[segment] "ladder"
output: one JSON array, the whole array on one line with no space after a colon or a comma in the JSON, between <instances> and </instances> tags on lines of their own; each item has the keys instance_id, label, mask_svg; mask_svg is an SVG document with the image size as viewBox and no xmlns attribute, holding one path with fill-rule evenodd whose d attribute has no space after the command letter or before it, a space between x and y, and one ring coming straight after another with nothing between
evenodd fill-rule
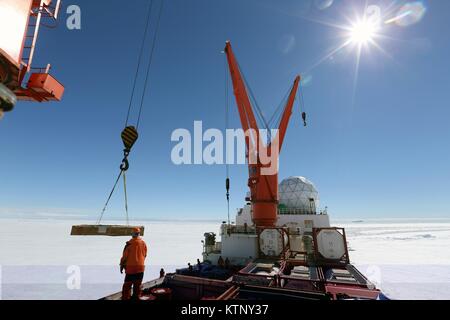
<instances>
[{"instance_id":1,"label":"ladder","mask_svg":"<svg viewBox=\"0 0 450 320\"><path fill-rule=\"evenodd\" d=\"M56 20L58 15L61 3L61 0L57 0L55 7L46 6L47 0L41 0L38 6L33 5L30 12L28 25L24 39L24 43L23 47L21 63L22 67L20 72L19 83L20 85L22 83L26 74L30 72L32 68L32 64L41 22L42 18L48 17ZM50 66L45 67L45 72L48 73Z\"/></svg>"}]
</instances>

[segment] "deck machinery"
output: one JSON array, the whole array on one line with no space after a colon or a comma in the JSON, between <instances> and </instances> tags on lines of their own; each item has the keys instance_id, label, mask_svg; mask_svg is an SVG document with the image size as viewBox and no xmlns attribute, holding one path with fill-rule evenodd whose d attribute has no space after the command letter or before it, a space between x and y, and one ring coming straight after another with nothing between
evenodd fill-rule
<instances>
[{"instance_id":1,"label":"deck machinery","mask_svg":"<svg viewBox=\"0 0 450 320\"><path fill-rule=\"evenodd\" d=\"M385 299L384 295L354 266L350 262L345 231L343 228L330 227L328 213L301 212L297 209L278 209L277 225L269 228L260 228L253 224L247 224L252 214L252 207L250 202L239 210L234 224L222 223L220 231L221 241L216 240L216 233L205 233L203 243L203 260L200 264L181 269L144 284L142 299L147 300L331 300L368 300ZM121 293L103 298L107 300L121 300Z\"/></svg>"},{"instance_id":2,"label":"deck machinery","mask_svg":"<svg viewBox=\"0 0 450 320\"><path fill-rule=\"evenodd\" d=\"M61 5L60 0L55 1L49 0L1 0L0 5L0 30L3 30L0 40L0 119L5 112L12 111L17 100L21 100L37 102L61 101L64 91L64 86L49 73L51 68L50 63L43 67L33 67L33 61L40 28L43 20L56 22Z\"/></svg>"},{"instance_id":3,"label":"deck machinery","mask_svg":"<svg viewBox=\"0 0 450 320\"><path fill-rule=\"evenodd\" d=\"M246 140L246 150L249 173L247 204L239 210L234 223L224 222L220 229L221 241L217 241L215 233L205 233L203 244L203 262L164 276L144 285L144 299L209 300L310 299L314 300L329 299L376 299L382 296L379 290L359 271L350 262L345 230L341 228L331 227L327 212L317 212L314 197L305 199L308 205L285 207L280 203L278 179L278 171L264 175L262 171L268 167L260 159L258 152L263 147L268 154L280 152L289 122L301 77L296 77L281 115L277 135L265 145L260 143L263 138L259 133L258 126L246 84L229 41L225 49L237 105L243 129L252 131ZM308 183L306 179L299 177L294 178L281 184ZM119 292L104 299L121 299ZM299 189L299 198L304 196L302 189Z\"/></svg>"}]
</instances>

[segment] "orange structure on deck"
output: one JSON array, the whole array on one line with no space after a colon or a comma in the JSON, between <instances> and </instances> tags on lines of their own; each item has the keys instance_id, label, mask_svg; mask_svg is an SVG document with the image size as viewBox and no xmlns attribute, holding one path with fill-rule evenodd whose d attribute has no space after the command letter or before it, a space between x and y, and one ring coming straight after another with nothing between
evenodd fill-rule
<instances>
[{"instance_id":1,"label":"orange structure on deck","mask_svg":"<svg viewBox=\"0 0 450 320\"><path fill-rule=\"evenodd\" d=\"M246 86L237 61L232 49L230 42L227 42L225 50L234 89L234 93L242 126L244 131L250 133L246 138L246 144L247 158L249 169L249 178L248 185L251 193L252 213L253 222L259 227L274 227L277 219L278 205L278 155L281 150L289 122L291 117L293 106L300 81L300 76L297 76L289 95L279 126L277 136L266 145L262 140L258 126L248 94ZM268 163L262 159L262 155L267 155L269 158L276 153L274 157L275 163ZM269 167L275 167L274 173L270 173ZM264 174L266 170L269 174Z\"/></svg>"},{"instance_id":2,"label":"orange structure on deck","mask_svg":"<svg viewBox=\"0 0 450 320\"><path fill-rule=\"evenodd\" d=\"M33 59L37 43L38 35L42 20L57 20L60 7L60 0L55 1L51 0L1 0L0 5L0 84L3 88L4 95L0 96L0 110L5 109L4 106L11 102L11 97L15 96L13 100L23 100L39 102L54 101L61 101L64 91L64 86L51 75L49 73L51 68L50 64L40 68L33 67Z\"/></svg>"}]
</instances>

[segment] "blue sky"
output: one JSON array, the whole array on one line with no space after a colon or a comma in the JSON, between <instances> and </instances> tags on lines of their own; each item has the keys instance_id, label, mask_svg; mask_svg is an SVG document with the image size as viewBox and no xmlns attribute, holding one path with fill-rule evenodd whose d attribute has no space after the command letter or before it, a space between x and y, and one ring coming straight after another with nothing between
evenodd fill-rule
<instances>
[{"instance_id":1,"label":"blue sky","mask_svg":"<svg viewBox=\"0 0 450 320\"><path fill-rule=\"evenodd\" d=\"M342 31L316 21L347 25L346 16L363 15L363 1L335 0L331 7L321 11L310 1L229 0L225 1L190 0L166 0L142 122L139 140L130 159L131 168L128 174L130 215L137 218L177 218L226 219L225 166L174 166L170 160L172 130L179 128L193 129L194 120L202 120L205 128L224 128L224 58L221 52L227 39L231 40L236 54L261 107L270 115L281 100L296 74L307 71L311 81L303 89L306 108L309 115L309 128L303 128L297 104L285 141L280 161L280 177L302 175L313 181L319 190L322 203L335 218L447 217L450 209L450 157L449 140L450 44L445 33L450 29L449 1L423 1L428 10L421 21L408 27L385 25L378 43L388 55L372 47L363 51L355 90L356 51L344 49L312 68L324 55L342 42ZM64 14L59 28L41 32L35 64L53 63L53 73L67 87L63 102L47 104L20 103L0 124L1 162L4 168L0 172L0 214L13 211L42 212L66 212L98 215L117 173L123 151L120 136L127 108L145 17L145 0L119 1L72 1L64 3L80 5L82 12L82 30L72 32L65 27ZM231 166L231 206L233 210L243 204L247 181L246 166ZM123 196L120 188L105 216L123 217ZM232 104L231 127L240 127L233 99ZM386 9L393 1L373 1L368 2Z\"/></svg>"}]
</instances>

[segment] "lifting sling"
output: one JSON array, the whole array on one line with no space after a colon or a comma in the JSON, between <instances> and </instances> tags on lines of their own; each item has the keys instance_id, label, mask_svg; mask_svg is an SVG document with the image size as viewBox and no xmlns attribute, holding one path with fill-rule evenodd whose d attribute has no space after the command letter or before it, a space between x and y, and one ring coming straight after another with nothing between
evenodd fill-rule
<instances>
[{"instance_id":1,"label":"lifting sling","mask_svg":"<svg viewBox=\"0 0 450 320\"><path fill-rule=\"evenodd\" d=\"M145 80L143 86L143 91L141 97L136 127L129 124L137 82L143 59L143 55L149 29L151 22L152 11L155 0L151 0L148 10L145 29L143 37L136 71L134 79L128 111L126 116L125 127L121 134L121 138L124 146L122 162L120 166L120 171L116 179L113 187L110 193L98 219L96 225L80 225L72 227L71 235L95 235L118 236L130 236L133 229L137 226L130 226L129 222L128 203L127 186L126 173L130 167L128 158L132 149L139 137L138 131L141 120L145 97L148 85L153 56L155 49L164 2L164 0L161 0L157 20L156 29L153 36L151 44L150 53L147 66ZM123 179L126 221L126 225L101 225L102 219L114 192L121 178ZM138 226L141 230L141 235L144 235L144 226Z\"/></svg>"}]
</instances>

